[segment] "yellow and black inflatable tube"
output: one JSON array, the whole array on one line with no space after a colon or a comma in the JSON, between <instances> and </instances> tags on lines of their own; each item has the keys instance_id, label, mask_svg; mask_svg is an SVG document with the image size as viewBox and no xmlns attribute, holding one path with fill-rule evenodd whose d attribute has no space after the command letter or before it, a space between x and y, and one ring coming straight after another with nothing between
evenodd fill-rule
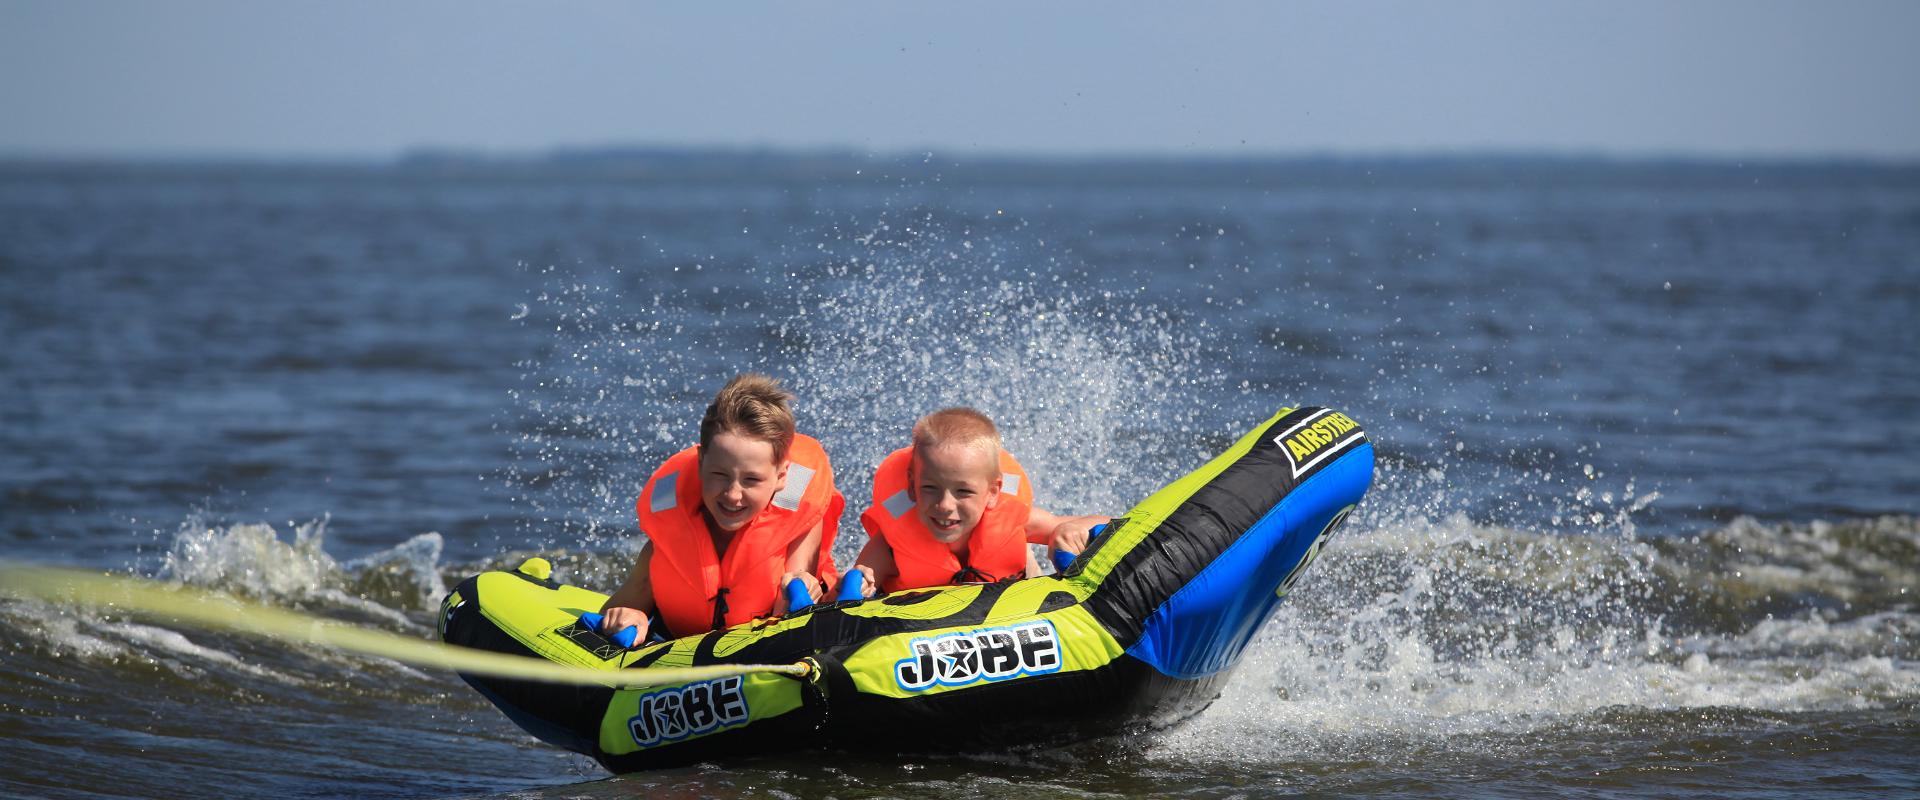
<instances>
[{"instance_id":1,"label":"yellow and black inflatable tube","mask_svg":"<svg viewBox=\"0 0 1920 800\"><path fill-rule=\"evenodd\" d=\"M599 609L605 595L553 582L542 568L486 573L462 582L442 604L441 635L450 643L610 670L737 664L807 664L807 675L753 674L640 688L582 687L464 676L529 733L622 772L789 749L820 747L892 752L1046 744L1161 727L1196 713L1212 701L1246 645L1370 486L1375 456L1363 430L1344 413L1311 407L1283 409L1207 464L1157 492L1114 521L1065 572L1033 579L900 592L876 598L816 606L800 613L626 651L578 623L580 613Z\"/></svg>"}]
</instances>

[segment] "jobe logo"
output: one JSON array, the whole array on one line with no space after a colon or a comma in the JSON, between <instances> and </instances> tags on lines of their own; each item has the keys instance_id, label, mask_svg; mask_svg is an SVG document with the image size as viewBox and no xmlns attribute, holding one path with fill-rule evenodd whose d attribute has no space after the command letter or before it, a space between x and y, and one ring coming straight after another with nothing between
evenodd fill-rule
<instances>
[{"instance_id":1,"label":"jobe logo","mask_svg":"<svg viewBox=\"0 0 1920 800\"><path fill-rule=\"evenodd\" d=\"M995 628L913 640L910 644L910 656L897 662L895 670L898 685L906 691L919 691L934 685L958 686L981 681L998 681L1024 674L1044 674L1058 671L1061 666L1061 654L1056 630L1049 621L1041 621L1007 628Z\"/></svg>"},{"instance_id":2,"label":"jobe logo","mask_svg":"<svg viewBox=\"0 0 1920 800\"><path fill-rule=\"evenodd\" d=\"M739 675L720 679L681 686L643 695L639 700L638 713L629 720L628 726L636 744L645 747L744 723L748 720L748 707L742 689L742 679Z\"/></svg>"}]
</instances>

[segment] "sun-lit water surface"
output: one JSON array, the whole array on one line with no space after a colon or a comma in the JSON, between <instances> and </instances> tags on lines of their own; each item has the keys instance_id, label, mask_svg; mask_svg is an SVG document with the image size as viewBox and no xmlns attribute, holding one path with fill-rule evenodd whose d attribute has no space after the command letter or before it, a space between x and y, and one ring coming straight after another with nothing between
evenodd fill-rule
<instances>
[{"instance_id":1,"label":"sun-lit water surface","mask_svg":"<svg viewBox=\"0 0 1920 800\"><path fill-rule=\"evenodd\" d=\"M724 377L744 368L776 373L796 390L802 427L827 443L849 498L864 498L871 467L927 408L965 402L993 413L1051 509L1115 512L1199 463L1279 405L1332 404L1367 425L1382 457L1374 491L1270 623L1212 709L1164 734L1030 752L909 757L779 756L609 779L589 761L539 746L453 677L333 652L307 652L110 613L3 603L0 782L27 796L616 796L660 792L724 796L1254 795L1767 796L1919 790L1915 592L1920 553L1915 313L1920 311L1920 174L1901 168L1422 161L1264 166L855 164L792 162L775 171L721 158L648 176L570 167L12 167L0 172L0 315L6 556L151 575L425 637L438 596L465 574L542 552L569 582L610 587L631 556L633 495L655 463L690 440L701 405Z\"/></svg>"}]
</instances>

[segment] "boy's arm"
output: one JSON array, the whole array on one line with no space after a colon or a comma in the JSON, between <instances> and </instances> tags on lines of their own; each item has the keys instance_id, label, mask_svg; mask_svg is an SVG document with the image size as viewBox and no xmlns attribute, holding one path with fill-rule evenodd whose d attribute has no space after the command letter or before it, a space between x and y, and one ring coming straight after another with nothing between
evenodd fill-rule
<instances>
[{"instance_id":1,"label":"boy's arm","mask_svg":"<svg viewBox=\"0 0 1920 800\"><path fill-rule=\"evenodd\" d=\"M786 571L778 580L776 587L776 598L772 612L777 615L788 612L784 587L792 580L798 578L806 585L809 595L817 599L821 597L821 583L814 573L818 565L818 553L823 533L824 522L820 522L811 527L808 532L794 541L788 548L785 566Z\"/></svg>"},{"instance_id":2,"label":"boy's arm","mask_svg":"<svg viewBox=\"0 0 1920 800\"><path fill-rule=\"evenodd\" d=\"M1039 563L1035 556L1034 552L1029 546L1026 553L1026 560L1025 577L1030 578L1039 577L1044 574L1041 570Z\"/></svg>"},{"instance_id":3,"label":"boy's arm","mask_svg":"<svg viewBox=\"0 0 1920 800\"><path fill-rule=\"evenodd\" d=\"M867 543L857 557L854 565L849 569L849 573L856 571L863 573L862 597L872 597L878 594L878 587L883 580L891 580L897 575L898 569L890 547L880 535L870 535Z\"/></svg>"},{"instance_id":4,"label":"boy's arm","mask_svg":"<svg viewBox=\"0 0 1920 800\"><path fill-rule=\"evenodd\" d=\"M616 632L628 627L638 627L638 641L646 641L651 614L655 607L650 575L651 547L650 542L642 545L636 557L635 564L626 581L608 599L601 609L604 617L601 628L603 632Z\"/></svg>"},{"instance_id":5,"label":"boy's arm","mask_svg":"<svg viewBox=\"0 0 1920 800\"><path fill-rule=\"evenodd\" d=\"M1092 527L1109 522L1112 518L1102 515L1087 515L1069 516L1057 515L1036 507L1030 510L1025 532L1029 543L1049 545L1050 551L1083 552L1087 545Z\"/></svg>"}]
</instances>

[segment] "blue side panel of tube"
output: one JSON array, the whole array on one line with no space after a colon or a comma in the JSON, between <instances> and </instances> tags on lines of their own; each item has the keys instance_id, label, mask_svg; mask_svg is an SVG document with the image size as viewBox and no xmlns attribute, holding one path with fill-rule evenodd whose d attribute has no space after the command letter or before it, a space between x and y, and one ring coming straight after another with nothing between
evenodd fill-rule
<instances>
[{"instance_id":1,"label":"blue side panel of tube","mask_svg":"<svg viewBox=\"0 0 1920 800\"><path fill-rule=\"evenodd\" d=\"M1211 675L1236 663L1247 643L1281 603L1280 586L1300 565L1335 520L1360 500L1371 483L1374 466L1374 449L1370 442L1346 453L1298 486L1189 583L1180 589L1147 619L1142 637L1126 652L1172 678L1192 679Z\"/></svg>"}]
</instances>

